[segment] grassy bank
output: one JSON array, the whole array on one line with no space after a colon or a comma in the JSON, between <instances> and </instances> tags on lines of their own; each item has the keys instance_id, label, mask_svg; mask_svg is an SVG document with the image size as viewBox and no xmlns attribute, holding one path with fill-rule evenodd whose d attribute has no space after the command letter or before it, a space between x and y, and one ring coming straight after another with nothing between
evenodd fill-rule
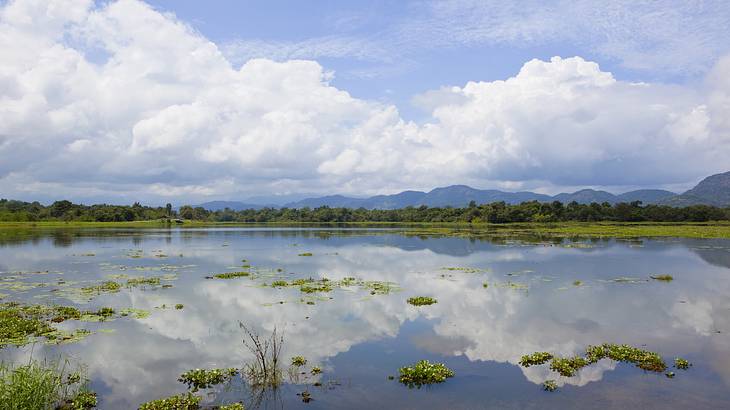
<instances>
[{"instance_id":1,"label":"grassy bank","mask_svg":"<svg viewBox=\"0 0 730 410\"><path fill-rule=\"evenodd\" d=\"M220 223L200 221L186 221L180 224L156 220L150 221L116 222L69 222L55 221L33 222L0 222L0 230L73 229L106 228L134 228L227 227L333 227L367 228L371 227L404 229L413 233L468 236L470 235L485 236L535 235L557 237L615 237L620 238L643 237L726 238L730 238L730 222L676 223L578 222L544 223L473 224L463 223L404 223L382 222L330 223L277 222L273 223Z\"/></svg>"}]
</instances>

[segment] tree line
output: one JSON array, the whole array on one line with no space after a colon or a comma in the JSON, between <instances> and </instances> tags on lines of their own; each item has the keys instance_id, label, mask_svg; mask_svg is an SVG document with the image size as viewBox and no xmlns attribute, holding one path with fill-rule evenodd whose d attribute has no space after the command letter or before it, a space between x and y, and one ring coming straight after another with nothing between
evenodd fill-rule
<instances>
[{"instance_id":1,"label":"tree line","mask_svg":"<svg viewBox=\"0 0 730 410\"><path fill-rule=\"evenodd\" d=\"M632 222L698 222L730 220L730 207L723 208L703 205L696 205L684 207L673 207L661 205L644 205L639 201L628 203L593 203L589 204L529 201L514 205L501 202L477 204L473 201L466 207L408 207L390 210L378 210L322 207L314 208L265 208L258 210L251 209L238 211L229 209L211 211L203 208L186 205L175 211L169 203L166 207L148 207L135 202L132 206L99 204L95 205L83 205L64 200L46 206L36 202L26 202L0 199L0 221L96 221L101 222L124 221L140 221L178 218L190 220L214 222L316 222L335 223L358 222L424 222L429 223L448 222L471 223L551 222L572 221L596 222L601 221Z\"/></svg>"}]
</instances>

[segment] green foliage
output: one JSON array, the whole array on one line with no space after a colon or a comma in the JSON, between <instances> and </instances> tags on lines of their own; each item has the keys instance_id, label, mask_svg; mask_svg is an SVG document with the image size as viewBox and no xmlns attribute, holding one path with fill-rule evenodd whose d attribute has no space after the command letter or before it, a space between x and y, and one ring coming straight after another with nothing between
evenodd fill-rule
<instances>
[{"instance_id":1,"label":"green foliage","mask_svg":"<svg viewBox=\"0 0 730 410\"><path fill-rule=\"evenodd\" d=\"M305 357L301 356L295 356L291 358L291 364L294 366L300 367L306 365L307 361Z\"/></svg>"},{"instance_id":2,"label":"green foliage","mask_svg":"<svg viewBox=\"0 0 730 410\"><path fill-rule=\"evenodd\" d=\"M188 392L188 393L173 396L166 398L154 400L143 404L139 407L139 410L196 410L200 408L199 404L202 398L200 396L196 396Z\"/></svg>"},{"instance_id":3,"label":"green foliage","mask_svg":"<svg viewBox=\"0 0 730 410\"><path fill-rule=\"evenodd\" d=\"M437 303L437 300L434 298L423 296L420 296L416 297L412 297L407 299L407 303L412 304L410 305L418 306L431 305Z\"/></svg>"},{"instance_id":4,"label":"green foliage","mask_svg":"<svg viewBox=\"0 0 730 410\"><path fill-rule=\"evenodd\" d=\"M528 222L542 223L572 221L677 222L687 221L698 222L730 220L730 208L701 205L693 205L680 208L662 205L650 205L642 206L640 202L610 204L606 202L589 204L528 201L515 206L500 202L477 204L462 208L420 206L389 210L375 210L327 207L294 209L288 208L233 211L229 209L209 211L201 207L181 206L178 217L190 220L217 222L431 222L495 223ZM166 220L177 215L172 209L161 207L147 207L136 203L131 206L101 205L86 206L60 200L47 207L37 202L32 203L1 199L0 204L0 221L85 221L108 222ZM312 256L306 253L301 256Z\"/></svg>"},{"instance_id":5,"label":"green foliage","mask_svg":"<svg viewBox=\"0 0 730 410\"><path fill-rule=\"evenodd\" d=\"M27 364L18 366L0 363L0 408L5 410L48 409L68 409L79 410L90 409L96 405L96 398L95 394L86 390L86 379L83 370L70 370L69 362L40 362L33 360Z\"/></svg>"},{"instance_id":6,"label":"green foliage","mask_svg":"<svg viewBox=\"0 0 730 410\"><path fill-rule=\"evenodd\" d=\"M229 381L240 372L234 368L229 368L227 369L214 369L210 370L202 369L195 369L187 371L180 376L178 380L194 390L192 390L193 392Z\"/></svg>"},{"instance_id":7,"label":"green foliage","mask_svg":"<svg viewBox=\"0 0 730 410\"><path fill-rule=\"evenodd\" d=\"M182 304L176 304L175 307L176 310L182 310L184 307L184 305Z\"/></svg>"},{"instance_id":8,"label":"green foliage","mask_svg":"<svg viewBox=\"0 0 730 410\"><path fill-rule=\"evenodd\" d=\"M230 272L218 274L213 275L214 278L221 279L232 279L242 277L246 277L250 276L250 272L241 271L243 272Z\"/></svg>"},{"instance_id":9,"label":"green foliage","mask_svg":"<svg viewBox=\"0 0 730 410\"><path fill-rule=\"evenodd\" d=\"M558 373L563 376L568 377L572 377L580 369L588 365L589 363L585 358L576 356L571 358L564 358L554 357L550 364L550 369Z\"/></svg>"},{"instance_id":10,"label":"green foliage","mask_svg":"<svg viewBox=\"0 0 730 410\"><path fill-rule=\"evenodd\" d=\"M664 274L660 274L662 275L654 275L650 276L652 279L662 281L669 282L673 280L674 279L672 275Z\"/></svg>"},{"instance_id":11,"label":"green foliage","mask_svg":"<svg viewBox=\"0 0 730 410\"><path fill-rule=\"evenodd\" d=\"M240 403L235 403L231 404L218 406L218 410L245 410L244 405Z\"/></svg>"},{"instance_id":12,"label":"green foliage","mask_svg":"<svg viewBox=\"0 0 730 410\"><path fill-rule=\"evenodd\" d=\"M542 384L545 391L553 392L553 391L557 390L558 386L556 382L557 381L550 379L552 380L547 380Z\"/></svg>"},{"instance_id":13,"label":"green foliage","mask_svg":"<svg viewBox=\"0 0 730 410\"><path fill-rule=\"evenodd\" d=\"M299 256L312 256L314 255L310 252L304 252L306 253L301 253L297 255Z\"/></svg>"},{"instance_id":14,"label":"green foliage","mask_svg":"<svg viewBox=\"0 0 730 410\"><path fill-rule=\"evenodd\" d=\"M531 354L522 356L519 362L520 365L524 367L529 367L533 365L541 365L547 362L553 358L553 355L547 352L536 352Z\"/></svg>"},{"instance_id":15,"label":"green foliage","mask_svg":"<svg viewBox=\"0 0 730 410\"><path fill-rule=\"evenodd\" d=\"M421 360L411 367L403 367L399 369L399 381L410 388L417 387L419 388L423 385L425 385L444 382L448 378L454 376L454 372L441 363L431 363L427 360Z\"/></svg>"},{"instance_id":16,"label":"green foliage","mask_svg":"<svg viewBox=\"0 0 730 410\"><path fill-rule=\"evenodd\" d=\"M584 356L576 356L569 358L556 357L550 353L546 352L538 352L523 356L520 360L519 364L524 367L543 364L550 360L550 369L566 377L572 377L582 368L606 358L616 361L630 363L641 369L654 372L661 372L665 371L667 367L661 356L654 352L648 351L627 345L621 345L605 343L605 344L594 346L588 346Z\"/></svg>"},{"instance_id":17,"label":"green foliage","mask_svg":"<svg viewBox=\"0 0 730 410\"><path fill-rule=\"evenodd\" d=\"M693 365L688 361L686 359L680 358L675 358L674 367L678 369L685 370L689 369L689 367Z\"/></svg>"}]
</instances>

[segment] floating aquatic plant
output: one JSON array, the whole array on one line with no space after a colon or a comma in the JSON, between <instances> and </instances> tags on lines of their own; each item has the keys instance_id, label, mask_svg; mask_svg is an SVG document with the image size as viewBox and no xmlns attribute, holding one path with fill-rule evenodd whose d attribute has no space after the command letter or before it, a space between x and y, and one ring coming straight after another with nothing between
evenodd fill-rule
<instances>
[{"instance_id":1,"label":"floating aquatic plant","mask_svg":"<svg viewBox=\"0 0 730 410\"><path fill-rule=\"evenodd\" d=\"M184 305L182 304L176 304L175 307L176 310L182 310L184 307Z\"/></svg>"},{"instance_id":2,"label":"floating aquatic plant","mask_svg":"<svg viewBox=\"0 0 730 410\"><path fill-rule=\"evenodd\" d=\"M407 298L407 303L412 304L410 305L418 306L431 305L437 303L437 301L435 298L423 296L419 296L417 297L412 297L408 299Z\"/></svg>"},{"instance_id":3,"label":"floating aquatic plant","mask_svg":"<svg viewBox=\"0 0 730 410\"><path fill-rule=\"evenodd\" d=\"M194 395L189 392L187 393L173 396L161 399L154 400L143 404L139 407L139 410L196 410L200 408L199 404L202 398L199 396Z\"/></svg>"},{"instance_id":4,"label":"floating aquatic plant","mask_svg":"<svg viewBox=\"0 0 730 410\"><path fill-rule=\"evenodd\" d=\"M305 357L301 356L295 356L291 358L291 364L294 366L300 367L306 365L307 361Z\"/></svg>"},{"instance_id":5,"label":"floating aquatic plant","mask_svg":"<svg viewBox=\"0 0 730 410\"><path fill-rule=\"evenodd\" d=\"M441 363L431 363L427 360L422 360L410 367L403 367L399 369L399 381L411 388L415 387L419 388L423 385L425 385L444 382L447 378L454 376L454 372Z\"/></svg>"},{"instance_id":6,"label":"floating aquatic plant","mask_svg":"<svg viewBox=\"0 0 730 410\"><path fill-rule=\"evenodd\" d=\"M672 281L674 279L672 275L666 274L661 274L659 275L651 275L650 278L656 280L668 282Z\"/></svg>"},{"instance_id":7,"label":"floating aquatic plant","mask_svg":"<svg viewBox=\"0 0 730 410\"><path fill-rule=\"evenodd\" d=\"M541 365L547 362L553 358L553 354L546 352L536 352L531 354L522 356L519 362L520 365L524 367L529 367L535 365Z\"/></svg>"},{"instance_id":8,"label":"floating aquatic plant","mask_svg":"<svg viewBox=\"0 0 730 410\"><path fill-rule=\"evenodd\" d=\"M543 382L543 389L546 391L552 392L556 390L557 390L558 386L556 382L557 381L550 379L552 380L547 380Z\"/></svg>"},{"instance_id":9,"label":"floating aquatic plant","mask_svg":"<svg viewBox=\"0 0 730 410\"><path fill-rule=\"evenodd\" d=\"M320 367L316 366L313 366L310 372L312 375L316 375L322 373L322 369Z\"/></svg>"},{"instance_id":10,"label":"floating aquatic plant","mask_svg":"<svg viewBox=\"0 0 730 410\"><path fill-rule=\"evenodd\" d=\"M688 361L686 359L680 358L675 358L674 365L675 368L683 370L687 370L692 364Z\"/></svg>"},{"instance_id":11,"label":"floating aquatic plant","mask_svg":"<svg viewBox=\"0 0 730 410\"><path fill-rule=\"evenodd\" d=\"M230 272L217 274L213 275L214 278L221 279L230 279L250 276L250 272L242 271L240 272Z\"/></svg>"},{"instance_id":12,"label":"floating aquatic plant","mask_svg":"<svg viewBox=\"0 0 730 410\"><path fill-rule=\"evenodd\" d=\"M196 369L190 370L182 374L178 379L178 381L184 383L195 392L199 390L211 387L219 384L228 382L240 372L234 368L229 368L227 369L213 369L209 370L203 369Z\"/></svg>"},{"instance_id":13,"label":"floating aquatic plant","mask_svg":"<svg viewBox=\"0 0 730 410\"><path fill-rule=\"evenodd\" d=\"M312 256L314 255L310 252L306 252L298 254L298 256L302 256L307 257Z\"/></svg>"},{"instance_id":14,"label":"floating aquatic plant","mask_svg":"<svg viewBox=\"0 0 730 410\"><path fill-rule=\"evenodd\" d=\"M283 280L277 280L271 283L272 288L273 287L285 287L289 286L289 283L287 281Z\"/></svg>"},{"instance_id":15,"label":"floating aquatic plant","mask_svg":"<svg viewBox=\"0 0 730 410\"><path fill-rule=\"evenodd\" d=\"M637 348L632 346L612 344L607 343L602 345L588 346L584 356L576 356L568 358L556 357L550 353L546 352L538 352L524 356L520 359L519 364L524 367L529 367L533 365L540 365L550 361L550 369L566 377L572 377L582 368L606 358L620 362L631 363L644 370L655 372L661 372L665 371L667 367L661 356L656 353Z\"/></svg>"}]
</instances>

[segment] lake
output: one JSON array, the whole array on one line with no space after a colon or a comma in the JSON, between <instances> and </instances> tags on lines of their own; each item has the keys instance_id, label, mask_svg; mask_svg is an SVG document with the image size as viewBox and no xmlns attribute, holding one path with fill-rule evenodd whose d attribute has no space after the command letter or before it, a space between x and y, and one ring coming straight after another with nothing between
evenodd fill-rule
<instances>
[{"instance_id":1,"label":"lake","mask_svg":"<svg viewBox=\"0 0 730 410\"><path fill-rule=\"evenodd\" d=\"M144 402L187 391L177 378L188 369L240 367L251 359L240 323L265 337L276 327L284 336L283 357L304 356L308 374L295 376L274 392L254 392L237 377L229 384L200 392L208 406L242 400L247 408L464 408L730 408L730 240L668 239L549 241L537 238L451 236L388 228L219 227L156 229L56 229L7 231L0 238L0 301L69 305L87 309L107 307L145 312L98 322L65 321L57 326L64 329L83 328L93 332L80 341L56 345L39 342L20 347L8 346L0 350L2 361L18 363L34 358L69 358L86 366L101 409L132 409ZM631 364L604 359L582 369L573 377L560 377L546 365L521 367L520 356L542 350L563 356L583 355L587 346L603 343L628 344L661 354L676 377L644 371ZM442 383L412 389L398 382L398 369L424 359L445 364L456 374ZM330 288L305 292L298 286L271 286L275 281L309 280L329 279ZM124 285L116 292L82 292L110 279ZM405 300L417 296L432 296L438 302L428 306L410 306ZM683 357L693 364L688 370L673 369L674 357ZM215 274L246 271L246 276L220 280ZM545 380L555 380L558 390L549 393L542 388ZM158 278L145 284L125 285L130 279ZM651 279L660 274L673 276L672 282ZM302 391L309 391L312 401L303 403ZM322 374L310 375L311 366L321 367Z\"/></svg>"}]
</instances>

